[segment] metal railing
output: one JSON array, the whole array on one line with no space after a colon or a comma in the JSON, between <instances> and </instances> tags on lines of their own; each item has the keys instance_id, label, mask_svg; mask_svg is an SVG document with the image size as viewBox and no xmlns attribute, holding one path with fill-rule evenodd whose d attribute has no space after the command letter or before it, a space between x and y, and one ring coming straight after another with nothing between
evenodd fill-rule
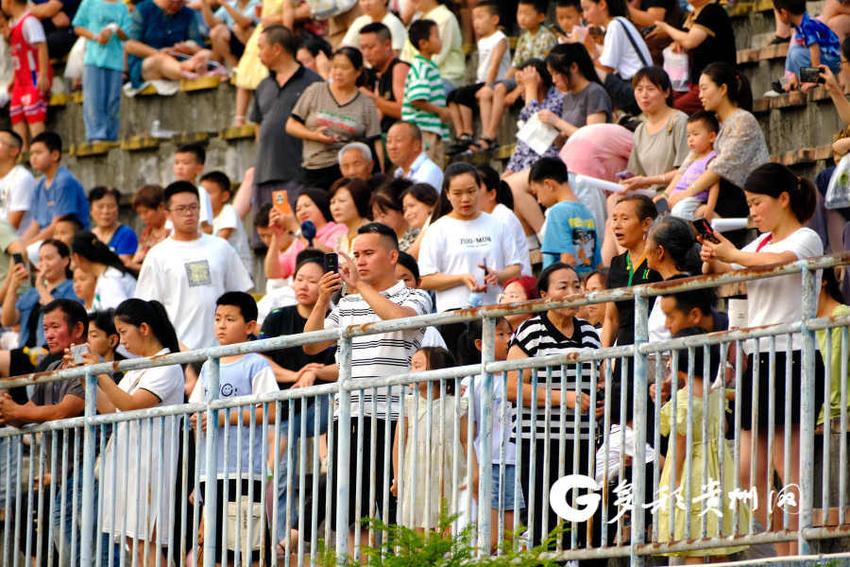
<instances>
[{"instance_id":1,"label":"metal railing","mask_svg":"<svg viewBox=\"0 0 850 567\"><path fill-rule=\"evenodd\" d=\"M85 380L85 416L18 429L0 428L0 469L3 565L58 556L61 564L101 565L180 564L203 557L203 565L250 563L252 551L260 564L319 564L323 545L341 558L362 556L364 543L391 553L393 543L384 532L349 520L369 516L431 530L437 525L433 502L460 516L451 524L454 534L471 525L479 553L501 553L503 541L516 548L537 545L558 520L552 510L569 519L568 530L554 539L549 554L564 559L628 556L637 565L650 555L720 549L726 555L740 547L795 541L801 554L812 553L820 540L847 536L848 414L847 370L849 317L816 319L818 269L850 264L850 253L782 265L592 293L564 301L495 306L369 324L2 380L0 389L79 378ZM647 327L651 298L688 290L790 275L803 278L802 321L761 329L740 329L650 343ZM621 300L635 301L635 344L594 350L570 350L554 356L496 361L495 330L500 317ZM367 379L351 378L352 341L359 337L482 319L481 364ZM292 347L336 339L340 374L337 383L240 398L219 399L220 357ZM208 402L97 415L96 375L207 361ZM790 390L791 349L776 345L793 336L800 336L799 438L778 421L794 414L791 395L759 412L759 382L765 371L772 401L778 360L784 360L786 381ZM670 381L669 402L662 400L667 359L673 376L685 352L691 361L698 349L704 353L704 373L718 350L726 373L701 381L701 391L694 388L700 374L690 363L686 379ZM388 419L378 409L379 392L395 402L399 419ZM831 340L818 355L815 332L839 333L838 357ZM833 392L837 400L819 431L817 409ZM510 395L515 374L528 371L529 397L519 388ZM751 495L760 491L770 497L758 522ZM718 527L715 513L718 484L721 510L728 506L732 520ZM565 401L586 393L596 414ZM754 457L765 437L769 464L764 471ZM797 444L799 448L799 482L788 481ZM207 432L190 426L193 413L206 416ZM236 520L216 523L214 505L221 498L221 514ZM816 383L819 356L826 361L822 384ZM710 474L709 457L717 456L719 479ZM790 486L773 487L780 467ZM549 491L556 480L570 475L565 489ZM662 428L673 442L662 456ZM212 482L209 472L222 470L225 483ZM667 504L657 502L664 493L663 475L667 477ZM693 493L694 487L712 488L709 496ZM504 437L493 444L494 424ZM689 480L678 493L677 478ZM838 378L830 362L840 360ZM646 394L655 385L655 400Z\"/></svg>"}]
</instances>

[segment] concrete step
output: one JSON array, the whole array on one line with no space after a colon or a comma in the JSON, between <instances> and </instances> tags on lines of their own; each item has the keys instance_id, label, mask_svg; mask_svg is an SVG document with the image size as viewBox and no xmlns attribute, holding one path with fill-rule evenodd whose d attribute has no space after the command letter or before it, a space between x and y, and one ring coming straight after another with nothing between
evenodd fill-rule
<instances>
[{"instance_id":1,"label":"concrete step","mask_svg":"<svg viewBox=\"0 0 850 567\"><path fill-rule=\"evenodd\" d=\"M762 98L755 101L754 112L765 134L770 153L776 155L805 148L825 146L832 143L832 137L840 128L840 122L833 104L823 88L819 87L808 93L796 92L772 98Z\"/></svg>"},{"instance_id":2,"label":"concrete step","mask_svg":"<svg viewBox=\"0 0 850 567\"><path fill-rule=\"evenodd\" d=\"M745 49L763 47L774 37L775 29L772 0L757 0L746 2L736 2L728 8L732 21L736 42L736 49ZM817 16L821 13L826 0L807 1L807 10L810 15Z\"/></svg>"}]
</instances>

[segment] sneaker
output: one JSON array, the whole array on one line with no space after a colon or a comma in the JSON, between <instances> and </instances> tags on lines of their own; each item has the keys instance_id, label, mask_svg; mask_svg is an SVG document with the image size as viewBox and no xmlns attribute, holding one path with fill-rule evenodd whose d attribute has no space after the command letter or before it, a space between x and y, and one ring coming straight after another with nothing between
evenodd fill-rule
<instances>
[{"instance_id":1,"label":"sneaker","mask_svg":"<svg viewBox=\"0 0 850 567\"><path fill-rule=\"evenodd\" d=\"M790 36L788 37L782 37L775 35L773 39L767 44L770 45L780 45L786 43L790 43Z\"/></svg>"}]
</instances>

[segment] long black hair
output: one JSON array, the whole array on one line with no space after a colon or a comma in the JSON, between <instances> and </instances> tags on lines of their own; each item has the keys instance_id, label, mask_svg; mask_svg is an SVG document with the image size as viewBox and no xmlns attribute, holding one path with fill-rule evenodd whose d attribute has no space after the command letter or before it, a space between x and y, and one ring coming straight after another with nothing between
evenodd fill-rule
<instances>
[{"instance_id":1,"label":"long black hair","mask_svg":"<svg viewBox=\"0 0 850 567\"><path fill-rule=\"evenodd\" d=\"M669 254L674 263L677 270L693 274L699 274L703 265L699 254L699 246L695 239L694 232L690 224L683 219L673 216L666 216L656 219L647 234L647 238L651 238Z\"/></svg>"},{"instance_id":2,"label":"long black hair","mask_svg":"<svg viewBox=\"0 0 850 567\"><path fill-rule=\"evenodd\" d=\"M169 349L172 353L179 352L180 348L175 330L163 305L155 300L147 301L136 298L131 298L122 302L115 311L115 319L123 323L139 327L144 323L149 326L154 336L162 346Z\"/></svg>"},{"instance_id":3,"label":"long black hair","mask_svg":"<svg viewBox=\"0 0 850 567\"><path fill-rule=\"evenodd\" d=\"M501 204L512 210L514 209L514 201L512 192L509 185L501 177L491 165L487 164L478 166L477 170L482 181L487 191L496 191L496 199L497 203Z\"/></svg>"},{"instance_id":4,"label":"long black hair","mask_svg":"<svg viewBox=\"0 0 850 567\"><path fill-rule=\"evenodd\" d=\"M123 263L119 256L90 231L83 231L76 234L72 242L72 251L76 254L90 262L103 265L114 268L123 273L131 273Z\"/></svg>"},{"instance_id":5,"label":"long black hair","mask_svg":"<svg viewBox=\"0 0 850 567\"><path fill-rule=\"evenodd\" d=\"M65 275L67 279L73 279L73 271L70 266L70 257L71 252L68 246L63 242L57 239L51 238L43 241L39 247L39 250L47 245L54 247L61 258L69 260L69 261L65 268Z\"/></svg>"},{"instance_id":6,"label":"long black hair","mask_svg":"<svg viewBox=\"0 0 850 567\"><path fill-rule=\"evenodd\" d=\"M586 80L602 84L594 67L593 62L585 46L580 43L567 43L554 46L545 60L547 66L555 72L568 77L572 74L571 67L574 62L577 66L579 71Z\"/></svg>"},{"instance_id":7,"label":"long black hair","mask_svg":"<svg viewBox=\"0 0 850 567\"><path fill-rule=\"evenodd\" d=\"M727 96L730 101L737 106L747 111L751 112L753 108L753 96L749 81L737 68L727 62L715 62L710 64L703 69L702 74L707 76L718 88L724 85L727 85Z\"/></svg>"},{"instance_id":8,"label":"long black hair","mask_svg":"<svg viewBox=\"0 0 850 567\"><path fill-rule=\"evenodd\" d=\"M743 185L746 192L763 195L776 199L780 197L782 193L787 193L789 197L789 209L798 221L802 224L806 223L813 215L816 207L817 191L814 186L808 179L795 175L790 169L783 165L775 163L765 163L751 172Z\"/></svg>"},{"instance_id":9,"label":"long black hair","mask_svg":"<svg viewBox=\"0 0 850 567\"><path fill-rule=\"evenodd\" d=\"M443 181L443 185L439 203L432 214L431 222L435 221L451 212L453 208L448 198L448 194L451 181L456 177L467 174L473 177L476 186L480 187L482 180L478 171L474 165L466 162L454 162L445 169Z\"/></svg>"}]
</instances>

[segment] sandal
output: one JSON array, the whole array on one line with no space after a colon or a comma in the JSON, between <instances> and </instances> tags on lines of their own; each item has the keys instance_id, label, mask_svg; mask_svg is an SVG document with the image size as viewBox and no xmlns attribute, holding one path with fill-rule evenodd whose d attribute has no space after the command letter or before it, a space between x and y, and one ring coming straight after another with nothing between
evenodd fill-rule
<instances>
[{"instance_id":1,"label":"sandal","mask_svg":"<svg viewBox=\"0 0 850 567\"><path fill-rule=\"evenodd\" d=\"M492 138L487 138L483 137L478 140L476 145L480 150L486 152L490 151L494 151L499 145L496 139Z\"/></svg>"},{"instance_id":2,"label":"sandal","mask_svg":"<svg viewBox=\"0 0 850 567\"><path fill-rule=\"evenodd\" d=\"M453 155L461 153L467 150L470 145L474 143L474 139L472 135L464 133L458 136L455 143L448 148L447 152L449 155Z\"/></svg>"}]
</instances>

